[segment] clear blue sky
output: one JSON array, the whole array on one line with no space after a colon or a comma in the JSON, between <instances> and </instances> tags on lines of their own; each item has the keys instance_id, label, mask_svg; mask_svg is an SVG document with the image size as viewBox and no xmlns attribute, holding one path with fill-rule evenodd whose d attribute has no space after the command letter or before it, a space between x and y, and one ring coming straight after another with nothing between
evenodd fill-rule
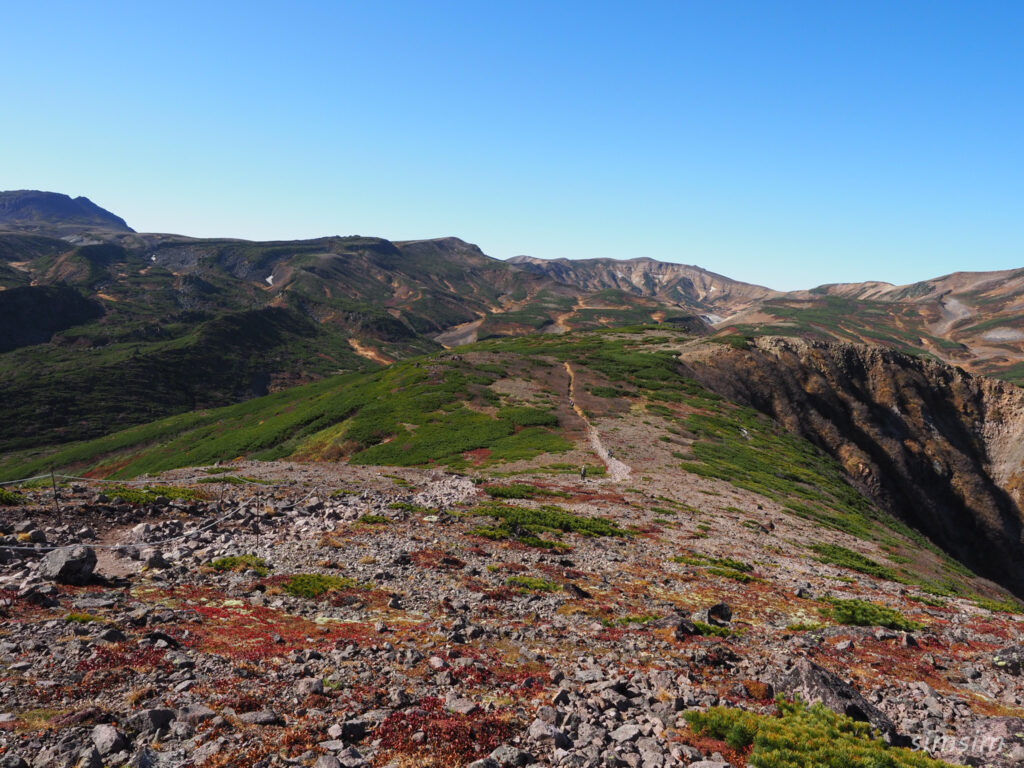
<instances>
[{"instance_id":1,"label":"clear blue sky","mask_svg":"<svg viewBox=\"0 0 1024 768\"><path fill-rule=\"evenodd\" d=\"M655 258L699 265L729 276L782 289L873 279L904 283L957 271L1024 267L1024 2L883 2L467 2L48 2L4 4L0 136L0 189L34 188L87 196L142 231L268 239L357 233L397 239L457 235L495 256Z\"/></svg>"}]
</instances>

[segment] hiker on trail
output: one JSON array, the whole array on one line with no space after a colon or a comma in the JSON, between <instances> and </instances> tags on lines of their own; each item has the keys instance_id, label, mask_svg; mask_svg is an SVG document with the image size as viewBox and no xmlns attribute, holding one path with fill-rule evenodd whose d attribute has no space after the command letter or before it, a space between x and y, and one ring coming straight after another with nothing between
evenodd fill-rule
<instances>
[{"instance_id":1,"label":"hiker on trail","mask_svg":"<svg viewBox=\"0 0 1024 768\"><path fill-rule=\"evenodd\" d=\"M580 477L581 481L586 479L586 474L587 470L585 465L581 466L580 473Z\"/></svg>"}]
</instances>

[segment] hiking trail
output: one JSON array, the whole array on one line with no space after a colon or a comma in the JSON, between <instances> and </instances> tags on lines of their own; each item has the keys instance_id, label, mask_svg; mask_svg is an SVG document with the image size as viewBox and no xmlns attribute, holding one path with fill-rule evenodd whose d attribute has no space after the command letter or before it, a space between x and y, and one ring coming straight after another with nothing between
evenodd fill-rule
<instances>
[{"instance_id":1,"label":"hiking trail","mask_svg":"<svg viewBox=\"0 0 1024 768\"><path fill-rule=\"evenodd\" d=\"M568 394L573 409L579 417L583 420L587 427L588 438L592 448L607 468L608 475L613 482L620 482L628 478L631 473L631 467L612 456L602 442L598 431L591 423L580 406L576 404L575 391L575 375L570 363L565 361L564 365L569 378Z\"/></svg>"}]
</instances>

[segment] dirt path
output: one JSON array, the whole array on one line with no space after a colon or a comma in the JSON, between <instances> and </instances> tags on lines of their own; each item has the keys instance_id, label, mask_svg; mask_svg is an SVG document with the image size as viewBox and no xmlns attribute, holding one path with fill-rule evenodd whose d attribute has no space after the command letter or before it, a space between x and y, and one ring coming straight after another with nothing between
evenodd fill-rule
<instances>
[{"instance_id":1,"label":"dirt path","mask_svg":"<svg viewBox=\"0 0 1024 768\"><path fill-rule=\"evenodd\" d=\"M557 333L562 334L569 332L571 329L566 322L569 318L573 316L580 310L586 308L580 299L577 299L572 309L568 312L556 316L555 321L555 326L557 329Z\"/></svg>"},{"instance_id":2,"label":"dirt path","mask_svg":"<svg viewBox=\"0 0 1024 768\"><path fill-rule=\"evenodd\" d=\"M628 465L612 456L602 442L598 431L589 421L580 406L575 403L575 377L573 369L569 363L565 361L564 365L569 377L569 385L568 392L573 409L586 425L589 441L593 450L606 466L608 475L613 482L621 482L629 477L631 469Z\"/></svg>"}]
</instances>

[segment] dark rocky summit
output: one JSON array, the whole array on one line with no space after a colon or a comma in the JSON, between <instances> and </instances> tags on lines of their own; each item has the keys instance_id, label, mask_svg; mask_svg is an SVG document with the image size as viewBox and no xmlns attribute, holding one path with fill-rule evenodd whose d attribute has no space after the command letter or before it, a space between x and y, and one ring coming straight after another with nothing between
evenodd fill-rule
<instances>
[{"instance_id":1,"label":"dark rocky summit","mask_svg":"<svg viewBox=\"0 0 1024 768\"><path fill-rule=\"evenodd\" d=\"M0 191L0 228L14 228L29 231L39 231L68 233L73 230L96 228L128 233L133 232L123 219L100 207L84 196L72 198L64 194L32 190Z\"/></svg>"}]
</instances>

